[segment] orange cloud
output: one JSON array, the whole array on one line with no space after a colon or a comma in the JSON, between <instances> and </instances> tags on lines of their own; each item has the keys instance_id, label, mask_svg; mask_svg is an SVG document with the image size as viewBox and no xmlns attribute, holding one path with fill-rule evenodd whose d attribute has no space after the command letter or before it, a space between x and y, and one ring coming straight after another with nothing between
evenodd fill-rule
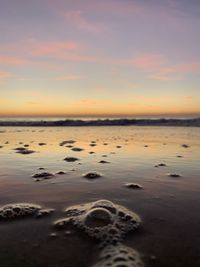
<instances>
[{"instance_id":1,"label":"orange cloud","mask_svg":"<svg viewBox=\"0 0 200 267\"><path fill-rule=\"evenodd\" d=\"M193 97L191 96L185 96L184 98L188 100L193 100Z\"/></svg>"},{"instance_id":2,"label":"orange cloud","mask_svg":"<svg viewBox=\"0 0 200 267\"><path fill-rule=\"evenodd\" d=\"M140 97L143 103L144 102L156 102L169 101L173 98L168 96L163 96L161 97Z\"/></svg>"},{"instance_id":3,"label":"orange cloud","mask_svg":"<svg viewBox=\"0 0 200 267\"><path fill-rule=\"evenodd\" d=\"M93 99L92 99L86 98L88 99L83 99L77 102L76 104L81 105L83 107L85 107L86 104L87 108L91 108L91 107L93 108L98 106L101 107L104 105L109 105L113 104L113 102L109 100Z\"/></svg>"},{"instance_id":4,"label":"orange cloud","mask_svg":"<svg viewBox=\"0 0 200 267\"><path fill-rule=\"evenodd\" d=\"M6 115L9 116L76 116L122 116L159 115L165 114L163 115L193 114L199 114L199 106L198 99L196 102L192 101L189 103L185 101L186 105L182 105L183 101L183 98L176 98L168 96L156 97L147 98L143 96L138 96L138 99L134 99L135 103L130 103L129 100L123 101L117 101L107 98L108 99L89 98L81 99L76 101L67 97L61 97L58 95L49 95L45 94L41 91L36 93L37 97L25 98L23 95L23 99L16 93L17 98L3 99L5 100L0 99L1 104L0 109L0 116ZM145 98L148 101L144 101Z\"/></svg>"}]
</instances>

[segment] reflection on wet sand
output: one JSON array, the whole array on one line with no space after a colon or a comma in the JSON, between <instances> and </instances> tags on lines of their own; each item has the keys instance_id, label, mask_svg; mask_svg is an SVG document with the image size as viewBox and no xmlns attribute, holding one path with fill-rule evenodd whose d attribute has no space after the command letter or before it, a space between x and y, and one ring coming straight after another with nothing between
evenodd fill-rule
<instances>
[{"instance_id":1,"label":"reflection on wet sand","mask_svg":"<svg viewBox=\"0 0 200 267\"><path fill-rule=\"evenodd\" d=\"M157 266L161 267L176 266L198 266L199 262L195 255L199 254L200 240L196 234L199 228L200 218L197 207L200 203L199 191L200 187L199 179L200 135L200 128L156 127L83 127L53 128L49 127L37 128L20 128L5 127L0 132L0 218L11 218L18 217L18 221L0 220L1 247L0 256L0 261L5 266L47 266L94 267L115 266ZM54 221L64 225L64 234L54 229L52 225ZM142 226L137 232L128 230L135 230L135 225L139 225L140 218L136 213L140 215L143 221ZM33 256L36 252L40 254L36 260ZM65 214L63 211L65 207L69 207ZM35 221L33 217L43 218ZM21 214L28 215L25 219ZM95 236L95 240L89 238Z\"/></svg>"}]
</instances>

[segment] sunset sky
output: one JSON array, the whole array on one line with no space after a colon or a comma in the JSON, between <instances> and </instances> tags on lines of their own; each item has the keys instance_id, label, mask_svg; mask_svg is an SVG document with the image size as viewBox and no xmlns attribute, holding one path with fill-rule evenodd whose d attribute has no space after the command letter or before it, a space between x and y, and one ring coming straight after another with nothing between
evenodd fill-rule
<instances>
[{"instance_id":1,"label":"sunset sky","mask_svg":"<svg viewBox=\"0 0 200 267\"><path fill-rule=\"evenodd\" d=\"M142 116L169 116L185 115L200 116L200 1L196 0L55 0L0 0L0 116Z\"/></svg>"}]
</instances>

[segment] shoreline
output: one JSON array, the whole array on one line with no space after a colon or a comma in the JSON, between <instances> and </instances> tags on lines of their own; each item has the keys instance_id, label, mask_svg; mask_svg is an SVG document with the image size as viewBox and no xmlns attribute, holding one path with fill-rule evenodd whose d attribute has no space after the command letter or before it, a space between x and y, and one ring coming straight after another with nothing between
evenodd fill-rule
<instances>
[{"instance_id":1,"label":"shoreline","mask_svg":"<svg viewBox=\"0 0 200 267\"><path fill-rule=\"evenodd\" d=\"M164 118L160 119L108 119L86 120L75 120L71 119L61 120L50 121L46 120L30 121L23 120L25 121L0 121L0 127L8 127L6 126L12 127L16 126L17 127L58 127L81 126L165 126L188 127L200 127L200 118L186 119L167 119Z\"/></svg>"}]
</instances>

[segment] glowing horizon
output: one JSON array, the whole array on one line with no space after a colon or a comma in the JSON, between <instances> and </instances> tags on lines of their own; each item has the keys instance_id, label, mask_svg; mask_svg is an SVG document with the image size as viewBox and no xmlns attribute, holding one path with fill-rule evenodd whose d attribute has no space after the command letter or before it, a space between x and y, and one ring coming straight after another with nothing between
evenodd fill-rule
<instances>
[{"instance_id":1,"label":"glowing horizon","mask_svg":"<svg viewBox=\"0 0 200 267\"><path fill-rule=\"evenodd\" d=\"M60 0L56 1L49 0L21 1L10 0L1 4L0 17L1 32L0 43L0 117L34 116L43 117L109 117L166 116L200 116L200 54L198 45L200 41L200 32L198 12L200 5L194 1L168 0L164 2L155 0L102 0L68 1Z\"/></svg>"}]
</instances>

